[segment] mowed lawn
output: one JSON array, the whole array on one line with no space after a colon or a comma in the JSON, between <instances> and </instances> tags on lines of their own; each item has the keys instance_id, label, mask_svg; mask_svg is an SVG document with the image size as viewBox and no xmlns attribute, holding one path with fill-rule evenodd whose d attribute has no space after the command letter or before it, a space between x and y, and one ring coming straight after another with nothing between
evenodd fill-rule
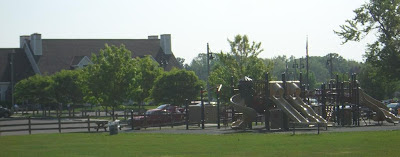
<instances>
[{"instance_id":1,"label":"mowed lawn","mask_svg":"<svg viewBox=\"0 0 400 157\"><path fill-rule=\"evenodd\" d=\"M95 133L76 133L54 134L42 134L19 136L0 136L0 157L24 156L41 157L53 157L60 156L71 157L75 156L92 157L140 156L281 156L304 156L308 157L315 156L363 156L372 156L376 157L385 156L400 156L400 131L378 131L376 132L357 132L335 133L324 133L319 135L311 134L296 135L284 134L252 134L248 133L242 134L212 135L184 134L164 134L122 133L111 136L105 133L101 134Z\"/></svg>"}]
</instances>

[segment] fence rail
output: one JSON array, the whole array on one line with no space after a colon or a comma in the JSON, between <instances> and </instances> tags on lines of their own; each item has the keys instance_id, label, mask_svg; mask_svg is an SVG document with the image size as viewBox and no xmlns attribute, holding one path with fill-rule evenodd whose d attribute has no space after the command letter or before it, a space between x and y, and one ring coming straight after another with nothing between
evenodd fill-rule
<instances>
[{"instance_id":1,"label":"fence rail","mask_svg":"<svg viewBox=\"0 0 400 157\"><path fill-rule=\"evenodd\" d=\"M57 130L61 133L62 130L69 129L87 129L88 132L91 132L91 129L97 129L100 127L105 127L104 123L108 123L108 121L91 120L89 116L84 119L81 118L83 117L74 118L84 120L82 121L62 121L65 120L71 120L71 117L67 118L36 118L28 117L26 118L10 118L0 119L0 122L13 121L18 121L25 120L27 121L22 123L16 124L1 124L0 127L0 133L5 132L27 131L28 131L31 135L32 131L39 130ZM31 122L35 120L55 120L58 122ZM61 126L64 125L71 125L74 124L85 124L87 125L77 126ZM47 127L44 127L38 128L32 126L44 126L47 125ZM20 127L22 126L26 126L26 128L11 128L14 127ZM53 126L56 125L58 126Z\"/></svg>"}]
</instances>

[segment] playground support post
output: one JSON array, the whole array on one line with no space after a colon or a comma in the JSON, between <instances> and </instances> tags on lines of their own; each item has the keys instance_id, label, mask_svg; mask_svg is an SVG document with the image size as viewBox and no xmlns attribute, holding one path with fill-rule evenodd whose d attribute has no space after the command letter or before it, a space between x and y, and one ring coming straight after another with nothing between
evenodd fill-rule
<instances>
[{"instance_id":1,"label":"playground support post","mask_svg":"<svg viewBox=\"0 0 400 157\"><path fill-rule=\"evenodd\" d=\"M300 86L301 91L300 96L304 101L305 99L304 93L305 91L303 79L302 73L301 71L299 75L301 76L299 76Z\"/></svg>"},{"instance_id":2,"label":"playground support post","mask_svg":"<svg viewBox=\"0 0 400 157\"><path fill-rule=\"evenodd\" d=\"M360 126L360 118L361 116L360 113L361 115L360 111L360 107L359 92L359 84L357 82L357 76L358 75L354 74L354 84L356 88L355 93L356 102L357 110L357 126Z\"/></svg>"},{"instance_id":3,"label":"playground support post","mask_svg":"<svg viewBox=\"0 0 400 157\"><path fill-rule=\"evenodd\" d=\"M352 115L353 113L352 119L352 123L353 125L357 125L357 118L358 118L357 114L357 110L358 106L356 104L356 96L355 89L356 91L355 87L354 74L351 74L351 78L349 86L351 87L349 87L349 91L350 95L349 93L351 100L352 105L353 103L352 110Z\"/></svg>"},{"instance_id":4,"label":"playground support post","mask_svg":"<svg viewBox=\"0 0 400 157\"><path fill-rule=\"evenodd\" d=\"M287 89L286 86L286 80L285 73L282 73L282 77L283 87L284 90L283 97L286 98Z\"/></svg>"},{"instance_id":5,"label":"playground support post","mask_svg":"<svg viewBox=\"0 0 400 157\"><path fill-rule=\"evenodd\" d=\"M268 109L264 110L265 116L264 114L265 118L264 116L265 120L264 119L265 123L265 129L268 131L270 131L269 120L270 122L269 115L270 117L269 110L268 106L270 101L269 98L270 93L269 88L269 79L268 75L270 74L266 73L265 76L265 87L266 91L265 92L266 94L265 95L267 108Z\"/></svg>"},{"instance_id":6,"label":"playground support post","mask_svg":"<svg viewBox=\"0 0 400 157\"><path fill-rule=\"evenodd\" d=\"M336 106L335 104L336 108L335 106L336 115L335 113L337 123L338 123L339 126L340 124L340 118L339 113L340 115L339 105L340 95L339 86L340 88L339 81L339 75L336 75L336 84L331 88L335 88L336 98L335 96L336 102Z\"/></svg>"},{"instance_id":7,"label":"playground support post","mask_svg":"<svg viewBox=\"0 0 400 157\"><path fill-rule=\"evenodd\" d=\"M282 123L283 129L281 129L286 131L289 130L288 121L289 120L287 115L284 113L282 114L283 122L282 120L283 124ZM283 98L286 98L286 94L287 90L286 81L285 73L282 74L283 87L284 91L283 96Z\"/></svg>"},{"instance_id":8,"label":"playground support post","mask_svg":"<svg viewBox=\"0 0 400 157\"><path fill-rule=\"evenodd\" d=\"M216 94L217 98L217 128L220 129L220 103L219 92L218 90Z\"/></svg>"},{"instance_id":9,"label":"playground support post","mask_svg":"<svg viewBox=\"0 0 400 157\"><path fill-rule=\"evenodd\" d=\"M203 130L205 126L204 125L204 120L205 122L204 118L205 120L204 105L203 94L204 90L203 92L203 87L201 87L201 127Z\"/></svg>"},{"instance_id":10,"label":"playground support post","mask_svg":"<svg viewBox=\"0 0 400 157\"><path fill-rule=\"evenodd\" d=\"M341 125L344 126L345 121L344 108L345 110L344 95L344 82L341 82L341 85L340 94L341 92L340 96L341 112Z\"/></svg>"},{"instance_id":11,"label":"playground support post","mask_svg":"<svg viewBox=\"0 0 400 157\"><path fill-rule=\"evenodd\" d=\"M326 105L326 85L324 84L322 84L321 87L322 90L320 91L322 92L321 95L322 99L321 97L322 105L322 116L325 120L327 118Z\"/></svg>"}]
</instances>

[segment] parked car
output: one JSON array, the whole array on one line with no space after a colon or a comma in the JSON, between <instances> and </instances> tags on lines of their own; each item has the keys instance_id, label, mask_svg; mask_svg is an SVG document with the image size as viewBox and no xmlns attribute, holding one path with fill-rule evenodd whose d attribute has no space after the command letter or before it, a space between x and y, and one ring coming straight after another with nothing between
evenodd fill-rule
<instances>
[{"instance_id":1,"label":"parked car","mask_svg":"<svg viewBox=\"0 0 400 157\"><path fill-rule=\"evenodd\" d=\"M8 118L9 117L13 114L12 113L9 109L1 107L0 108L0 117Z\"/></svg>"},{"instance_id":2,"label":"parked car","mask_svg":"<svg viewBox=\"0 0 400 157\"><path fill-rule=\"evenodd\" d=\"M398 114L398 110L400 107L400 103L391 103L386 106L389 108L389 111L397 116Z\"/></svg>"},{"instance_id":3,"label":"parked car","mask_svg":"<svg viewBox=\"0 0 400 157\"><path fill-rule=\"evenodd\" d=\"M318 99L311 99L313 98L309 99L310 105L313 106L319 106L320 105L317 100Z\"/></svg>"},{"instance_id":4,"label":"parked car","mask_svg":"<svg viewBox=\"0 0 400 157\"><path fill-rule=\"evenodd\" d=\"M140 129L141 127L152 126L168 125L172 123L176 123L183 122L184 118L184 114L179 107L168 104L163 104L154 109L149 109L151 110L146 111L144 115L136 116L133 117L133 126ZM131 119L128 119L127 123L129 124L127 125L131 125L132 121Z\"/></svg>"}]
</instances>

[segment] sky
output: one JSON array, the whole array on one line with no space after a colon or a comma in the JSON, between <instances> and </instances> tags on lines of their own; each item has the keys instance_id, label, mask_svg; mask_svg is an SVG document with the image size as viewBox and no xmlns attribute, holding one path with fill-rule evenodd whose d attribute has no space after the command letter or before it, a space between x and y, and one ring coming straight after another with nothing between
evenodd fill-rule
<instances>
[{"instance_id":1,"label":"sky","mask_svg":"<svg viewBox=\"0 0 400 157\"><path fill-rule=\"evenodd\" d=\"M337 53L347 59L358 61L363 61L363 56L367 43L374 41L375 35L370 35L360 42L350 42L342 45L342 39L332 32L339 29L340 25L344 24L346 19L354 18L354 10L366 2L365 0L256 0L204 0L198 1L188 0L65 0L0 0L0 48L14 48L19 47L19 36L40 33L43 39L145 39L150 35L171 34L172 50L176 57L184 58L187 64L200 53L205 53L208 42L212 52L229 52L230 48L227 39L232 39L236 34L247 35L251 41L261 42L264 50L258 57L265 58L270 58L281 55L300 57L305 56L307 35L309 42L309 56L323 56L329 53Z\"/></svg>"}]
</instances>

